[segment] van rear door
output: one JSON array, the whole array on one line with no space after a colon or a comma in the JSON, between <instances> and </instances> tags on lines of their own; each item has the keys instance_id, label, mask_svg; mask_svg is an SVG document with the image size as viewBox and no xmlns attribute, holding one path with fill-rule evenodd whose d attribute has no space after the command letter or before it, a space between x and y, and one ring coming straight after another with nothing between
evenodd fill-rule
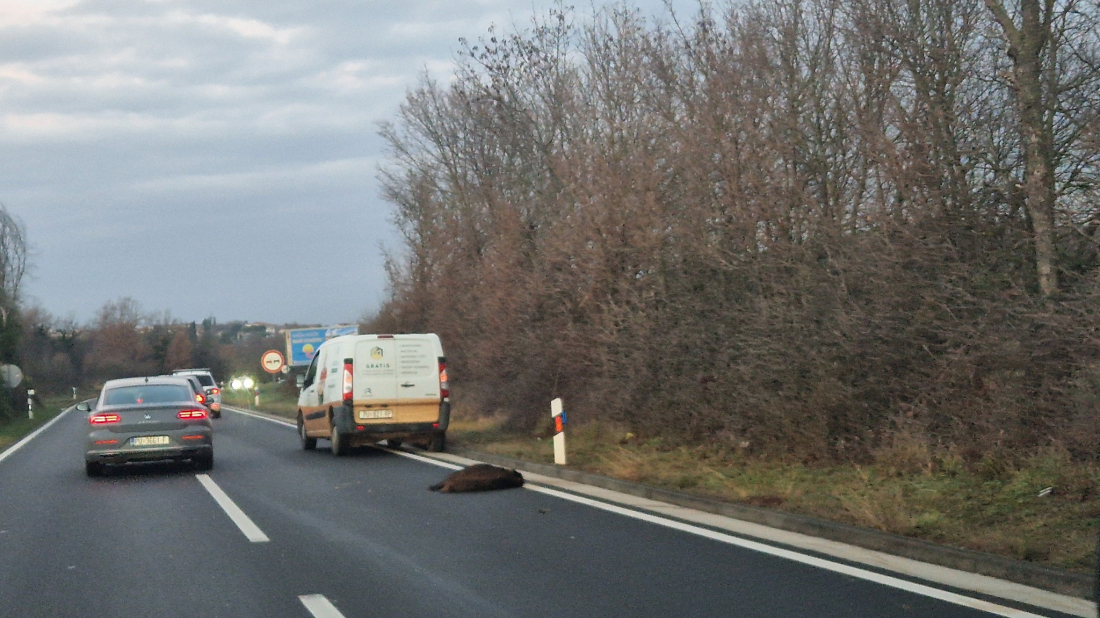
<instances>
[{"instance_id":1,"label":"van rear door","mask_svg":"<svg viewBox=\"0 0 1100 618\"><path fill-rule=\"evenodd\" d=\"M397 378L397 395L399 403L431 403L424 400L430 400L437 404L440 399L439 370L438 359L433 340L426 338L400 338L396 340Z\"/></svg>"},{"instance_id":2,"label":"van rear door","mask_svg":"<svg viewBox=\"0 0 1100 618\"><path fill-rule=\"evenodd\" d=\"M354 370L355 374L354 395L356 399L376 401L380 403L395 404L398 398L398 391L396 371L397 366L394 339L380 339L362 340L356 343Z\"/></svg>"}]
</instances>

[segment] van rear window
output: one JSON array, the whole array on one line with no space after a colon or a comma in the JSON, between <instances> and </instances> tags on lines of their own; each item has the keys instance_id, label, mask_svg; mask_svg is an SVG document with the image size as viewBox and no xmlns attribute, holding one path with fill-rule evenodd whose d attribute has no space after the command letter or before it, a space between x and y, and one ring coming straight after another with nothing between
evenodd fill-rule
<instances>
[{"instance_id":1,"label":"van rear window","mask_svg":"<svg viewBox=\"0 0 1100 618\"><path fill-rule=\"evenodd\" d=\"M121 387L108 390L105 395L104 400L106 405L128 405L191 402L192 398L191 388L183 385L169 384L148 384L144 385Z\"/></svg>"},{"instance_id":2,"label":"van rear window","mask_svg":"<svg viewBox=\"0 0 1100 618\"><path fill-rule=\"evenodd\" d=\"M200 382L204 387L210 387L215 386L215 382L211 376L207 374L196 374L195 376Z\"/></svg>"}]
</instances>

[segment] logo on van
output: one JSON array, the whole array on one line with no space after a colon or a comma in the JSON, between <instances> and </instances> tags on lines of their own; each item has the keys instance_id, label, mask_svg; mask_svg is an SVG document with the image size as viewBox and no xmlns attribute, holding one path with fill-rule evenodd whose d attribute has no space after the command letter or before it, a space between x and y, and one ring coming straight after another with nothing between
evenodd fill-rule
<instances>
[{"instance_id":1,"label":"logo on van","mask_svg":"<svg viewBox=\"0 0 1100 618\"><path fill-rule=\"evenodd\" d=\"M373 347L370 352L372 359L377 360L382 359L384 354L383 349L379 347Z\"/></svg>"}]
</instances>

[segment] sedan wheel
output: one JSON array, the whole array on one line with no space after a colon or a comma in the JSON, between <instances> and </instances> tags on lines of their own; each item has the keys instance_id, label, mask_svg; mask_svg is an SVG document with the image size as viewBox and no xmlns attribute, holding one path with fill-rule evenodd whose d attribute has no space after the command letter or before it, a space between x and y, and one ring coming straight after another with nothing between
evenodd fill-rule
<instances>
[{"instance_id":1,"label":"sedan wheel","mask_svg":"<svg viewBox=\"0 0 1100 618\"><path fill-rule=\"evenodd\" d=\"M193 462L195 470L203 472L212 470L214 463L212 451L209 453L196 457Z\"/></svg>"},{"instance_id":2,"label":"sedan wheel","mask_svg":"<svg viewBox=\"0 0 1100 618\"><path fill-rule=\"evenodd\" d=\"M86 462L86 475L89 477L101 477L104 473L104 468L102 463L96 462Z\"/></svg>"}]
</instances>

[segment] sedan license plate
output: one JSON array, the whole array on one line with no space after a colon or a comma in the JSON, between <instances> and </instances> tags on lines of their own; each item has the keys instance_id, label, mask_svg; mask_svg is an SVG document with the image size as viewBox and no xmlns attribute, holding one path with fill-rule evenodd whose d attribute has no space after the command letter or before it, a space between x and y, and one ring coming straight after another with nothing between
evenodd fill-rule
<instances>
[{"instance_id":1,"label":"sedan license plate","mask_svg":"<svg viewBox=\"0 0 1100 618\"><path fill-rule=\"evenodd\" d=\"M393 410L381 409L379 410L364 410L359 412L359 419L365 420L370 419L386 419L393 418Z\"/></svg>"},{"instance_id":2,"label":"sedan license plate","mask_svg":"<svg viewBox=\"0 0 1100 618\"><path fill-rule=\"evenodd\" d=\"M140 437L135 437L131 438L131 445L136 446L145 446L168 445L170 442L168 436L142 436Z\"/></svg>"}]
</instances>

